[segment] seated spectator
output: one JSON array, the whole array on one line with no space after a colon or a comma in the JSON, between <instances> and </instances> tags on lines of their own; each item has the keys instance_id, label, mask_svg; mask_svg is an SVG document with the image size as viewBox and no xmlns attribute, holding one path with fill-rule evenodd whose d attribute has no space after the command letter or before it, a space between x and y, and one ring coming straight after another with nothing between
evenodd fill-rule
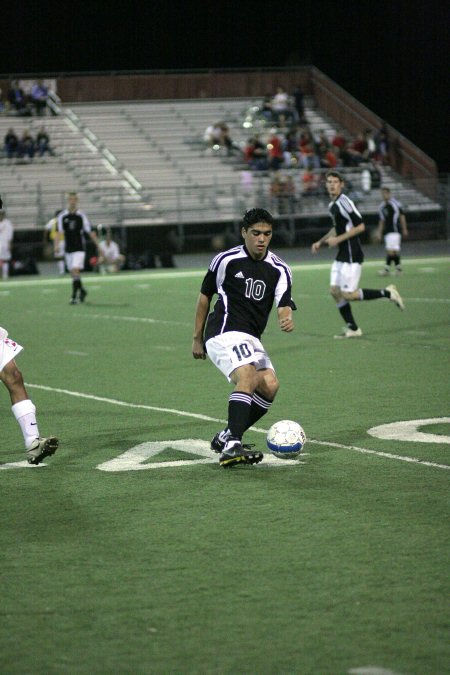
<instances>
[{"instance_id":1,"label":"seated spectator","mask_svg":"<svg viewBox=\"0 0 450 675\"><path fill-rule=\"evenodd\" d=\"M270 195L273 206L280 215L288 214L293 212L293 205L295 201L295 187L291 176L278 173L272 180L270 187Z\"/></svg>"},{"instance_id":2,"label":"seated spectator","mask_svg":"<svg viewBox=\"0 0 450 675\"><path fill-rule=\"evenodd\" d=\"M36 136L35 146L36 150L40 157L41 157L46 153L53 155L53 151L50 145L50 139L48 134L43 125L39 130Z\"/></svg>"},{"instance_id":3,"label":"seated spectator","mask_svg":"<svg viewBox=\"0 0 450 675\"><path fill-rule=\"evenodd\" d=\"M303 187L303 197L314 196L320 194L320 176L314 172L312 168L307 168L303 173L302 179Z\"/></svg>"},{"instance_id":4,"label":"seated spectator","mask_svg":"<svg viewBox=\"0 0 450 675\"><path fill-rule=\"evenodd\" d=\"M345 137L341 134L337 132L331 141L331 145L332 145L340 149L340 150L344 149L347 145L347 141Z\"/></svg>"},{"instance_id":5,"label":"seated spectator","mask_svg":"<svg viewBox=\"0 0 450 675\"><path fill-rule=\"evenodd\" d=\"M48 94L48 89L42 80L38 80L32 85L31 92L31 101L34 106L36 113L36 115L41 116L45 114L46 110Z\"/></svg>"},{"instance_id":6,"label":"seated spectator","mask_svg":"<svg viewBox=\"0 0 450 675\"><path fill-rule=\"evenodd\" d=\"M208 126L205 131L203 138L209 149L215 148L215 146L219 147L221 143L222 136L221 121L216 123Z\"/></svg>"},{"instance_id":7,"label":"seated spectator","mask_svg":"<svg viewBox=\"0 0 450 675\"><path fill-rule=\"evenodd\" d=\"M328 149L324 148L321 149L319 154L320 164L321 168L329 169L333 169L337 167L339 163L339 149L331 145Z\"/></svg>"},{"instance_id":8,"label":"seated spectator","mask_svg":"<svg viewBox=\"0 0 450 675\"><path fill-rule=\"evenodd\" d=\"M232 141L229 126L224 122L220 122L220 145L226 148L228 156L237 155L242 156L241 148Z\"/></svg>"},{"instance_id":9,"label":"seated spectator","mask_svg":"<svg viewBox=\"0 0 450 675\"><path fill-rule=\"evenodd\" d=\"M280 125L280 118L286 119L289 114L289 97L286 91L282 86L278 86L275 94L272 99L272 108L274 116L275 121Z\"/></svg>"},{"instance_id":10,"label":"seated spectator","mask_svg":"<svg viewBox=\"0 0 450 675\"><path fill-rule=\"evenodd\" d=\"M306 130L301 133L299 141L299 163L300 167L305 168L315 167L317 168L319 164L319 160L315 153L314 140L311 133L307 130Z\"/></svg>"},{"instance_id":11,"label":"seated spectator","mask_svg":"<svg viewBox=\"0 0 450 675\"><path fill-rule=\"evenodd\" d=\"M259 135L256 135L248 140L247 144L244 150L244 159L251 169L256 170L267 170L268 166L267 149L260 139Z\"/></svg>"},{"instance_id":12,"label":"seated spectator","mask_svg":"<svg viewBox=\"0 0 450 675\"><path fill-rule=\"evenodd\" d=\"M347 147L347 151L350 156L351 161L354 166L358 166L361 162L368 161L369 157L369 147L364 133L359 133L354 141Z\"/></svg>"},{"instance_id":13,"label":"seated spectator","mask_svg":"<svg viewBox=\"0 0 450 675\"><path fill-rule=\"evenodd\" d=\"M326 152L330 147L330 143L328 138L324 130L321 130L318 134L315 139L315 146L317 154L321 155L323 150Z\"/></svg>"},{"instance_id":14,"label":"seated spectator","mask_svg":"<svg viewBox=\"0 0 450 675\"><path fill-rule=\"evenodd\" d=\"M4 146L6 155L8 159L11 159L18 156L19 150L19 140L13 128L9 128L4 138Z\"/></svg>"},{"instance_id":15,"label":"seated spectator","mask_svg":"<svg viewBox=\"0 0 450 675\"><path fill-rule=\"evenodd\" d=\"M125 262L125 256L121 253L118 245L112 238L111 230L109 227L106 232L106 238L100 241L98 248L99 254L97 264L102 274L119 272Z\"/></svg>"},{"instance_id":16,"label":"seated spectator","mask_svg":"<svg viewBox=\"0 0 450 675\"><path fill-rule=\"evenodd\" d=\"M269 169L276 171L281 168L284 159L283 154L282 143L279 134L274 133L268 138L267 149L267 153Z\"/></svg>"},{"instance_id":17,"label":"seated spectator","mask_svg":"<svg viewBox=\"0 0 450 675\"><path fill-rule=\"evenodd\" d=\"M296 121L301 124L304 124L306 121L304 105L304 94L300 86L298 85L292 90L292 97L294 104L295 113Z\"/></svg>"},{"instance_id":18,"label":"seated spectator","mask_svg":"<svg viewBox=\"0 0 450 675\"><path fill-rule=\"evenodd\" d=\"M384 165L389 164L389 140L388 131L386 125L383 123L380 129L374 134L375 148L374 159Z\"/></svg>"},{"instance_id":19,"label":"seated spectator","mask_svg":"<svg viewBox=\"0 0 450 675\"><path fill-rule=\"evenodd\" d=\"M13 80L9 89L7 98L10 105L13 110L19 115L23 116L27 116L31 115L31 110L28 104L25 94L23 90L19 85L18 80Z\"/></svg>"},{"instance_id":20,"label":"seated spectator","mask_svg":"<svg viewBox=\"0 0 450 675\"><path fill-rule=\"evenodd\" d=\"M261 109L260 113L265 120L269 123L274 122L274 115L272 107L272 97L270 93L265 95L262 102Z\"/></svg>"},{"instance_id":21,"label":"seated spectator","mask_svg":"<svg viewBox=\"0 0 450 675\"><path fill-rule=\"evenodd\" d=\"M286 167L294 167L298 165L299 157L299 141L297 131L296 129L290 129L286 134L282 143L283 151L284 163Z\"/></svg>"},{"instance_id":22,"label":"seated spectator","mask_svg":"<svg viewBox=\"0 0 450 675\"><path fill-rule=\"evenodd\" d=\"M34 158L35 150L35 142L29 131L29 129L25 129L19 142L19 147L18 156L22 158L26 156L30 161Z\"/></svg>"}]
</instances>

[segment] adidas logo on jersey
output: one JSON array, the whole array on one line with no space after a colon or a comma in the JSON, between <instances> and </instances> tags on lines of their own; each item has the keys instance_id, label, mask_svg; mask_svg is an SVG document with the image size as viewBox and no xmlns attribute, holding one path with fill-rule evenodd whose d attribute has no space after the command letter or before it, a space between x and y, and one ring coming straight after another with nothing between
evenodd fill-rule
<instances>
[{"instance_id":1,"label":"adidas logo on jersey","mask_svg":"<svg viewBox=\"0 0 450 675\"><path fill-rule=\"evenodd\" d=\"M239 272L235 274L235 278L240 278L244 279L245 278L242 272L240 270Z\"/></svg>"}]
</instances>

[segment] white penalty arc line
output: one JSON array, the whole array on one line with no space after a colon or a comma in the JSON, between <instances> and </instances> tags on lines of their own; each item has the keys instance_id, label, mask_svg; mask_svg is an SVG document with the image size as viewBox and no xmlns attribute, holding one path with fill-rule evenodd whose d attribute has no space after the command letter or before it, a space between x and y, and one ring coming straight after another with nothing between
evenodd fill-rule
<instances>
[{"instance_id":1,"label":"white penalty arc line","mask_svg":"<svg viewBox=\"0 0 450 675\"><path fill-rule=\"evenodd\" d=\"M225 420L191 412L168 408L143 404L135 404L106 397L102 397L90 394L36 384L26 383L27 388L28 387L50 392L63 394L71 396L119 406L137 409L143 409L152 411L172 414L210 422L225 424ZM372 450L355 446L350 446L329 441L320 441L312 439L307 439L308 443L337 448L338 449L349 450L365 454L375 455L380 457L418 464L440 469L450 469L450 465L441 464L420 460L422 459L406 456L400 456L395 454ZM268 430L256 427L251 427L252 431L266 434Z\"/></svg>"}]
</instances>

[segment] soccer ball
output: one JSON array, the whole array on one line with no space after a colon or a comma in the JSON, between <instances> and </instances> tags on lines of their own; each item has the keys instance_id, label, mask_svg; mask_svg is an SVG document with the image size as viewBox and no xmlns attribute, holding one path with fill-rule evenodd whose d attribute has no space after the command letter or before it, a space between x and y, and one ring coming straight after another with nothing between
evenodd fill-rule
<instances>
[{"instance_id":1,"label":"soccer ball","mask_svg":"<svg viewBox=\"0 0 450 675\"><path fill-rule=\"evenodd\" d=\"M301 425L294 421L288 420L282 420L273 424L270 428L267 435L267 445L272 454L281 459L295 459L299 457L306 441L305 433Z\"/></svg>"}]
</instances>

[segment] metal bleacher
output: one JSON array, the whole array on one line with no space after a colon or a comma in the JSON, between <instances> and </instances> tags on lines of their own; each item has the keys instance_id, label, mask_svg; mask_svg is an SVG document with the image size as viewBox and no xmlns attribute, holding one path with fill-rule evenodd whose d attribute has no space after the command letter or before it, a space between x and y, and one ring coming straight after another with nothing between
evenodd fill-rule
<instances>
[{"instance_id":1,"label":"metal bleacher","mask_svg":"<svg viewBox=\"0 0 450 675\"><path fill-rule=\"evenodd\" d=\"M39 126L44 125L50 136L55 155L31 161L10 161L3 157L0 163L2 193L12 222L23 229L41 227L65 201L65 192L75 189L80 195L80 205L88 214L92 222L119 225L179 224L237 220L244 208L257 204L268 206L271 177L263 173L252 177L250 188L242 184L242 173L246 168L238 158L225 156L222 149L206 149L202 135L209 124L222 120L228 124L234 143L241 148L256 129L243 127L246 113L256 102L251 99L238 98L75 104L60 107L58 115L48 115L43 118L21 118L0 115L0 134L4 135L11 126L20 135L25 127L35 134ZM383 167L382 180L410 210L433 210L441 207L388 168ZM347 171L363 213L376 213L380 200L379 190L361 190L361 169ZM338 130L335 124L316 108L312 99L306 101L306 116L312 133L323 130L331 137ZM297 201L296 216L305 217L326 215L328 199L323 195ZM300 191L302 172L296 169L291 172Z\"/></svg>"}]
</instances>

